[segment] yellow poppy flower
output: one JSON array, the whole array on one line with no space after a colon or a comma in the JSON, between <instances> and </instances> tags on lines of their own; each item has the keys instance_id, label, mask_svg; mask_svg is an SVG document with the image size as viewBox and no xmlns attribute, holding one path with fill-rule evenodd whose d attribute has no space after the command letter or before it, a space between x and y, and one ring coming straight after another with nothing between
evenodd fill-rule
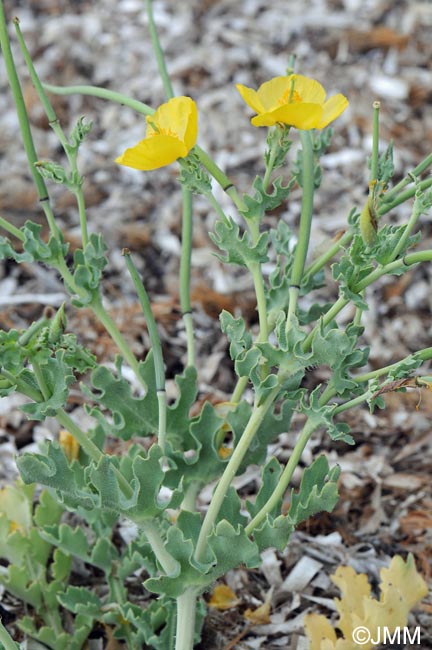
<instances>
[{"instance_id":1,"label":"yellow poppy flower","mask_svg":"<svg viewBox=\"0 0 432 650\"><path fill-rule=\"evenodd\" d=\"M257 114L251 121L254 126L273 126L278 123L289 125L303 130L320 129L325 127L339 116L348 107L348 100L341 94L337 94L326 101L326 92L319 82L301 75L293 74L292 75L276 77L262 84L257 91L240 84L236 86L243 99Z\"/></svg>"},{"instance_id":2,"label":"yellow poppy flower","mask_svg":"<svg viewBox=\"0 0 432 650\"><path fill-rule=\"evenodd\" d=\"M153 170L170 164L179 158L185 157L196 143L198 128L198 114L195 102L190 97L180 96L171 99L159 107L153 115L146 117L147 126L145 139L133 147L126 149L124 153L114 161L119 164L140 170Z\"/></svg>"}]
</instances>

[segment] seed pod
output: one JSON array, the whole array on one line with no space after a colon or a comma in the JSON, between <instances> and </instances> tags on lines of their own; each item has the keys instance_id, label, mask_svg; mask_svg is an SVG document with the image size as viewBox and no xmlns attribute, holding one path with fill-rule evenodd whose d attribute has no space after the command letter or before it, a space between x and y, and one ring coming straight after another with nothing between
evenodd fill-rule
<instances>
[{"instance_id":1,"label":"seed pod","mask_svg":"<svg viewBox=\"0 0 432 650\"><path fill-rule=\"evenodd\" d=\"M369 197L361 213L360 218L360 230L362 238L364 242L367 246L372 247L376 241L377 225L376 213L375 208L373 204L373 200Z\"/></svg>"}]
</instances>

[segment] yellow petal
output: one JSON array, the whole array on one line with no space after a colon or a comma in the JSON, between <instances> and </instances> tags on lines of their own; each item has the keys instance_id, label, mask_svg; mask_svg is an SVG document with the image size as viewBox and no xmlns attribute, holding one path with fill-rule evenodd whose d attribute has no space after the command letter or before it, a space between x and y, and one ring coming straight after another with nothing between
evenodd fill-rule
<instances>
[{"instance_id":1,"label":"yellow petal","mask_svg":"<svg viewBox=\"0 0 432 650\"><path fill-rule=\"evenodd\" d=\"M60 430L59 435L59 442L66 456L69 461L76 460L79 454L80 446L76 439L72 435L71 433L66 430Z\"/></svg>"},{"instance_id":2,"label":"yellow petal","mask_svg":"<svg viewBox=\"0 0 432 650\"><path fill-rule=\"evenodd\" d=\"M316 104L305 103L294 103L280 106L274 110L254 117L251 121L254 126L272 126L278 123L282 123L304 130L309 130L315 127L321 121L323 111L322 107Z\"/></svg>"},{"instance_id":3,"label":"yellow petal","mask_svg":"<svg viewBox=\"0 0 432 650\"><path fill-rule=\"evenodd\" d=\"M331 577L332 582L341 590L341 599L335 599L335 603L340 616L338 627L343 631L345 638L352 639L352 632L355 626L352 619L353 613L362 618L364 614L363 604L366 599L370 597L371 589L366 574L357 574L353 568L346 566L340 566Z\"/></svg>"},{"instance_id":4,"label":"yellow petal","mask_svg":"<svg viewBox=\"0 0 432 650\"><path fill-rule=\"evenodd\" d=\"M295 75L291 75L289 76L278 76L262 84L259 88L257 92L260 101L264 108L267 112L280 106L282 101L287 100L294 80L295 83Z\"/></svg>"},{"instance_id":5,"label":"yellow petal","mask_svg":"<svg viewBox=\"0 0 432 650\"><path fill-rule=\"evenodd\" d=\"M231 588L226 585L222 584L216 586L213 591L212 595L209 601L209 606L219 610L227 610L236 607L241 602Z\"/></svg>"},{"instance_id":6,"label":"yellow petal","mask_svg":"<svg viewBox=\"0 0 432 650\"><path fill-rule=\"evenodd\" d=\"M409 554L405 563L401 556L394 556L391 561L389 568L383 568L380 573L381 581L380 587L381 591L381 601L386 601L390 592L394 590L398 591L405 601L409 610L428 593L427 585L421 576L417 571L413 556Z\"/></svg>"},{"instance_id":7,"label":"yellow petal","mask_svg":"<svg viewBox=\"0 0 432 650\"><path fill-rule=\"evenodd\" d=\"M258 113L266 111L256 91L251 88L245 86L241 84L236 84L236 87L242 98L248 106Z\"/></svg>"},{"instance_id":8,"label":"yellow petal","mask_svg":"<svg viewBox=\"0 0 432 650\"><path fill-rule=\"evenodd\" d=\"M157 126L156 133L167 135L176 135L179 140L183 141L189 150L193 147L196 142L198 127L198 115L195 102L189 97L183 96L179 96L171 99L159 107L152 116L147 116L146 120L148 125L147 136L153 135L155 131L153 125Z\"/></svg>"},{"instance_id":9,"label":"yellow petal","mask_svg":"<svg viewBox=\"0 0 432 650\"><path fill-rule=\"evenodd\" d=\"M316 127L320 129L325 127L331 122L335 120L347 108L349 103L345 96L341 94L337 94L325 102L323 106L323 112L321 120Z\"/></svg>"},{"instance_id":10,"label":"yellow petal","mask_svg":"<svg viewBox=\"0 0 432 650\"><path fill-rule=\"evenodd\" d=\"M249 621L254 625L264 625L270 623L271 619L270 618L271 605L270 601L267 601L254 610L249 609L251 608L246 609L243 615L245 619Z\"/></svg>"},{"instance_id":11,"label":"yellow petal","mask_svg":"<svg viewBox=\"0 0 432 650\"><path fill-rule=\"evenodd\" d=\"M156 169L170 164L179 158L187 156L188 150L184 143L175 137L166 135L155 135L139 142L136 146L129 148L119 157L114 161L119 164L143 171Z\"/></svg>"},{"instance_id":12,"label":"yellow petal","mask_svg":"<svg viewBox=\"0 0 432 650\"><path fill-rule=\"evenodd\" d=\"M326 96L326 93L322 85L317 81L302 75L294 74L289 78L290 82L294 81L294 89L300 97L302 102L320 104L324 104Z\"/></svg>"},{"instance_id":13,"label":"yellow petal","mask_svg":"<svg viewBox=\"0 0 432 650\"><path fill-rule=\"evenodd\" d=\"M336 643L336 634L334 629L325 616L312 613L310 614L305 614L304 623L305 630L310 642L310 650L324 650L324 648L334 648ZM323 642L327 642L325 646L324 646Z\"/></svg>"},{"instance_id":14,"label":"yellow petal","mask_svg":"<svg viewBox=\"0 0 432 650\"><path fill-rule=\"evenodd\" d=\"M186 126L184 130L183 140L189 152L194 146L196 144L198 132L198 112L197 107L194 101L187 97L181 98L188 101L185 104L185 110L187 107L188 113L188 117Z\"/></svg>"}]
</instances>

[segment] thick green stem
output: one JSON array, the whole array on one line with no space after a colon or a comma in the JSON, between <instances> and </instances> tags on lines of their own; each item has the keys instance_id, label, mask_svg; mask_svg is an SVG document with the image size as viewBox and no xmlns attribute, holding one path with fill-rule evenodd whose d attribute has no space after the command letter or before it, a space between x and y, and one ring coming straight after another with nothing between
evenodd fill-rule
<instances>
[{"instance_id":1,"label":"thick green stem","mask_svg":"<svg viewBox=\"0 0 432 650\"><path fill-rule=\"evenodd\" d=\"M242 396L247 386L249 379L247 376L244 376L239 378L232 394L231 399L230 401L235 404L239 403Z\"/></svg>"},{"instance_id":2,"label":"thick green stem","mask_svg":"<svg viewBox=\"0 0 432 650\"><path fill-rule=\"evenodd\" d=\"M44 180L39 173L36 167L38 159L34 145L27 112L25 105L21 87L16 70L9 40L3 7L3 2L0 0L0 44L3 54L8 78L15 104L25 151L32 176L36 187L37 193L47 220L50 229L53 235L58 239L60 238L60 232L55 222L53 213L49 204L49 195Z\"/></svg>"},{"instance_id":3,"label":"thick green stem","mask_svg":"<svg viewBox=\"0 0 432 650\"><path fill-rule=\"evenodd\" d=\"M178 568L178 564L177 562L166 549L158 528L152 521L147 520L138 523L141 529L142 529L157 559L163 570L167 575L174 574Z\"/></svg>"},{"instance_id":4,"label":"thick green stem","mask_svg":"<svg viewBox=\"0 0 432 650\"><path fill-rule=\"evenodd\" d=\"M195 346L193 326L192 311L190 295L191 273L192 237L193 233L192 204L192 195L191 191L182 186L182 203L183 207L182 220L182 236L181 247L180 270L180 302L183 320L185 328L187 340L187 366L195 366Z\"/></svg>"},{"instance_id":5,"label":"thick green stem","mask_svg":"<svg viewBox=\"0 0 432 650\"><path fill-rule=\"evenodd\" d=\"M260 525L265 518L277 505L283 497L292 478L294 472L298 464L302 453L313 432L317 429L318 423L310 419L306 423L297 441L287 464L272 495L263 507L248 524L245 529L246 534L251 534L256 527Z\"/></svg>"},{"instance_id":6,"label":"thick green stem","mask_svg":"<svg viewBox=\"0 0 432 650\"><path fill-rule=\"evenodd\" d=\"M185 492L181 507L182 510L187 510L193 513L196 509L196 500L199 492L202 486L202 483L198 481L193 481L195 482L190 483L186 489Z\"/></svg>"},{"instance_id":7,"label":"thick green stem","mask_svg":"<svg viewBox=\"0 0 432 650\"><path fill-rule=\"evenodd\" d=\"M269 394L264 402L259 407L255 406L247 425L236 447L233 452L222 476L215 490L202 525L196 548L195 559L199 562L204 560L207 543L207 539L211 532L226 494L255 435L265 416L271 407L280 389L277 385Z\"/></svg>"},{"instance_id":8,"label":"thick green stem","mask_svg":"<svg viewBox=\"0 0 432 650\"><path fill-rule=\"evenodd\" d=\"M300 131L302 147L302 203L299 230L298 241L295 252L290 282L290 301L286 328L288 333L291 326L292 317L296 314L297 308L297 301L303 276L305 263L310 240L310 236L313 212L314 182L314 159L312 137L310 131Z\"/></svg>"},{"instance_id":9,"label":"thick green stem","mask_svg":"<svg viewBox=\"0 0 432 650\"><path fill-rule=\"evenodd\" d=\"M253 279L256 297L260 331L257 340L259 342L267 342L269 333L268 330L267 307L264 284L262 273L261 264L257 263L250 263L249 268Z\"/></svg>"},{"instance_id":10,"label":"thick green stem","mask_svg":"<svg viewBox=\"0 0 432 650\"><path fill-rule=\"evenodd\" d=\"M192 588L188 588L182 595L177 598L177 616L176 635L175 650L193 650L195 631L195 625L194 625L196 614L197 592Z\"/></svg>"},{"instance_id":11,"label":"thick green stem","mask_svg":"<svg viewBox=\"0 0 432 650\"><path fill-rule=\"evenodd\" d=\"M291 277L291 285L300 286L303 274L305 262L309 245L312 220L313 210L314 184L314 159L311 132L307 131L300 131L303 157L302 162L302 202L298 240L295 253Z\"/></svg>"}]
</instances>

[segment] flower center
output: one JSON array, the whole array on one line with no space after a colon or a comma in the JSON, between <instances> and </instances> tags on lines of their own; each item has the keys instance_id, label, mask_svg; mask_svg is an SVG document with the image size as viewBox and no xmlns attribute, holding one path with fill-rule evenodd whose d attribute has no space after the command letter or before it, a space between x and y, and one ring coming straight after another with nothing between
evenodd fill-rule
<instances>
[{"instance_id":1,"label":"flower center","mask_svg":"<svg viewBox=\"0 0 432 650\"><path fill-rule=\"evenodd\" d=\"M169 127L165 128L161 127L154 122L150 121L148 122L151 127L151 131L147 134L147 137L152 137L158 135L165 135L173 137L178 137L178 134L170 128Z\"/></svg>"},{"instance_id":2,"label":"flower center","mask_svg":"<svg viewBox=\"0 0 432 650\"><path fill-rule=\"evenodd\" d=\"M282 105L293 103L301 103L302 99L299 93L291 87L286 90L282 96L278 101L279 104Z\"/></svg>"}]
</instances>

